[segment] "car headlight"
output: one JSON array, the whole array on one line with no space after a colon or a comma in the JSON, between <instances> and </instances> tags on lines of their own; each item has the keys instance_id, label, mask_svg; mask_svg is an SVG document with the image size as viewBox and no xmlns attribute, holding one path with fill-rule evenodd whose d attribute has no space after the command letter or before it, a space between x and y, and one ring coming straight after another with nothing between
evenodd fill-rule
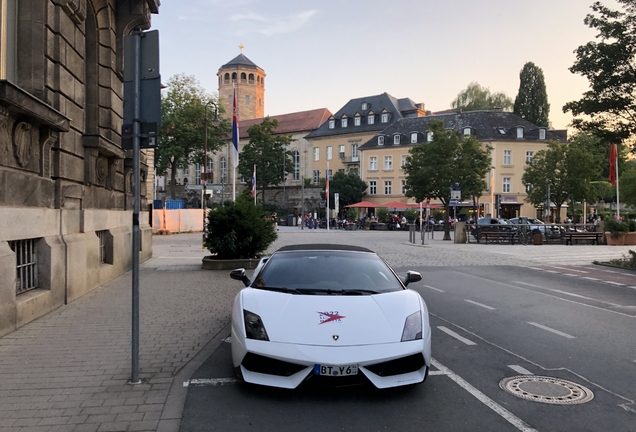
<instances>
[{"instance_id":1,"label":"car headlight","mask_svg":"<svg viewBox=\"0 0 636 432\"><path fill-rule=\"evenodd\" d=\"M401 341L409 341L413 340L422 339L422 323L421 310L410 315L406 318Z\"/></svg>"},{"instance_id":2,"label":"car headlight","mask_svg":"<svg viewBox=\"0 0 636 432\"><path fill-rule=\"evenodd\" d=\"M260 340L269 341L267 333L260 316L256 314L246 310L244 310L244 320L245 324L246 336L249 339L253 339Z\"/></svg>"}]
</instances>

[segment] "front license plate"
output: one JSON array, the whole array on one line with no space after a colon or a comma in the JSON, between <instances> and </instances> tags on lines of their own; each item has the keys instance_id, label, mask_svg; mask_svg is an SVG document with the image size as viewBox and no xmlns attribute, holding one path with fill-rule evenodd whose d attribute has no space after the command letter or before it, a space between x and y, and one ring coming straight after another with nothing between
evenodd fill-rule
<instances>
[{"instance_id":1,"label":"front license plate","mask_svg":"<svg viewBox=\"0 0 636 432\"><path fill-rule=\"evenodd\" d=\"M316 364L314 367L314 375L331 376L349 376L358 374L358 365L343 365L339 366L325 365Z\"/></svg>"}]
</instances>

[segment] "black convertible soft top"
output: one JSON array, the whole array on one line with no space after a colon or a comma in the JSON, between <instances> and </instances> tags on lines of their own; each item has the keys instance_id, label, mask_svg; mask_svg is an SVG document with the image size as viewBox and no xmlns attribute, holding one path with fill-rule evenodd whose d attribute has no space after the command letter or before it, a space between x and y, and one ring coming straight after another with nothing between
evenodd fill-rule
<instances>
[{"instance_id":1,"label":"black convertible soft top","mask_svg":"<svg viewBox=\"0 0 636 432\"><path fill-rule=\"evenodd\" d=\"M333 250L354 251L361 252L376 253L369 249L362 247L350 245L342 244L299 244L297 245L292 245L284 246L278 249L277 252L293 251L308 250Z\"/></svg>"}]
</instances>

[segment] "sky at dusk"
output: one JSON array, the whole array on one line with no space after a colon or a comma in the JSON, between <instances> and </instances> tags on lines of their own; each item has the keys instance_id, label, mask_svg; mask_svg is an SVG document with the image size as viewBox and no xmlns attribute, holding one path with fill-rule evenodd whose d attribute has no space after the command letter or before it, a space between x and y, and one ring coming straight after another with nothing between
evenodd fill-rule
<instances>
[{"instance_id":1,"label":"sky at dusk","mask_svg":"<svg viewBox=\"0 0 636 432\"><path fill-rule=\"evenodd\" d=\"M433 112L448 109L455 96L473 80L495 92L503 92L514 99L519 89L519 73L525 63L531 61L543 70L550 104L550 119L555 129L567 128L572 115L562 113L564 103L579 99L589 86L586 79L569 71L575 59L574 49L595 38L595 32L584 25L592 0L327 0L162 0L159 15L152 16L152 28L160 31L162 82L179 72L195 76L208 93L217 94L217 70L240 53L239 44L245 47L243 53L267 73L265 92L265 115L275 115L326 107L335 113L350 99L379 94L385 92L397 98L410 98ZM604 0L603 4L618 10L614 0Z\"/></svg>"}]
</instances>

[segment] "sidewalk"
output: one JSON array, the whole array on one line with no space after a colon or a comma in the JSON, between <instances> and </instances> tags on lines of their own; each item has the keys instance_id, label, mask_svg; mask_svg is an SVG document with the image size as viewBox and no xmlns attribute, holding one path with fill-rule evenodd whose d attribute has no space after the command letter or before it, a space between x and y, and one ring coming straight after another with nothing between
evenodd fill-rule
<instances>
[{"instance_id":1,"label":"sidewalk","mask_svg":"<svg viewBox=\"0 0 636 432\"><path fill-rule=\"evenodd\" d=\"M104 431L178 431L185 392L170 391L172 383L178 384L175 374L196 366L192 361L229 323L232 298L243 285L231 282L226 272L201 271L201 258L208 252L201 249L201 233L181 236L154 237L154 257L140 267L140 376L145 382L140 385L128 385L127 381L131 376L131 296L132 278L130 272L111 282L0 339L0 432Z\"/></svg>"},{"instance_id":2,"label":"sidewalk","mask_svg":"<svg viewBox=\"0 0 636 432\"><path fill-rule=\"evenodd\" d=\"M111 282L0 339L0 432L109 431L146 431L177 432L187 389L182 385L228 334L232 300L243 285L230 279L227 271L201 270L201 258L209 253L201 248L201 233L153 237L153 258L140 266L140 375L145 383L138 385L127 385L131 372L131 292L132 280L130 272ZM620 256L630 247L549 245L543 246L457 244L442 240L441 232L424 245L408 243L408 232L398 232L302 230L296 227L280 227L279 237L270 250L292 243L345 243L365 246L375 250L396 268L429 265L535 265L542 262L557 264L589 263L593 260Z\"/></svg>"}]
</instances>

